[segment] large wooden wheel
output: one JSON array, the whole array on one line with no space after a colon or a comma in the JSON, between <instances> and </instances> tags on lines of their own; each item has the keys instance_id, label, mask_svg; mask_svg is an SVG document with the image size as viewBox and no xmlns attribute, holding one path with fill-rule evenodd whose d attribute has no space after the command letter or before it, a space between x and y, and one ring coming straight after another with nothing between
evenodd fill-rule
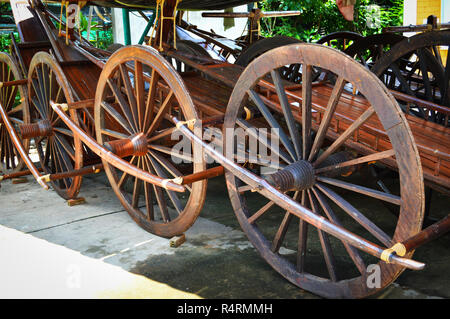
<instances>
[{"instance_id":1,"label":"large wooden wheel","mask_svg":"<svg viewBox=\"0 0 450 319\"><path fill-rule=\"evenodd\" d=\"M419 34L398 43L392 49L379 59L371 70L385 83L388 88L446 107L448 110L430 109L424 108L420 104L400 102L405 112L414 114L427 120L447 126L450 124L448 107L450 107L450 59L449 54L444 62L440 54L440 49L450 49L450 30L436 31Z\"/></svg>"},{"instance_id":2,"label":"large wooden wheel","mask_svg":"<svg viewBox=\"0 0 450 319\"><path fill-rule=\"evenodd\" d=\"M236 163L242 163L245 171L229 170L226 174L227 186L233 207L242 228L261 255L273 268L295 285L325 297L364 297L378 291L393 281L403 271L401 267L381 261L314 227L289 212L296 203L297 211L306 209L355 234L385 248L420 231L423 217L423 182L419 156L409 127L395 100L377 77L349 56L329 47L312 44L299 44L278 48L264 54L251 63L242 74L230 98L224 124L225 155ZM347 176L360 165L370 161L379 161L398 170L399 178L396 192L389 194L367 188L356 172ZM292 84L281 79L280 69L290 64L301 64L303 77L301 89L291 90ZM375 287L365 284L373 268L367 268L371 263L380 266L380 286ZM313 69L335 74L329 84L312 83ZM241 119L244 106L258 108L262 116L258 119L246 121ZM380 201L387 201L400 207L398 218L384 212ZM268 153L254 156L248 140L258 140L259 147L268 146ZM275 188L270 190L255 183L254 174L262 177ZM239 144L231 142L244 131L249 137ZM261 127L269 130L269 140L263 132L256 134ZM354 88L358 95L352 95Z\"/></svg>"},{"instance_id":3,"label":"large wooden wheel","mask_svg":"<svg viewBox=\"0 0 450 319\"><path fill-rule=\"evenodd\" d=\"M28 76L28 89L30 108L31 124L39 124L42 128L40 136L34 138L40 161L41 166L46 174L62 173L82 168L83 164L83 158L82 143L63 122L53 110L49 102L52 101L56 103L73 103L74 101L72 90L61 68L54 58L49 54L45 52L39 52L34 55L30 64ZM81 175L50 182L57 193L65 199L71 199L76 197L80 189L82 179ZM79 125L78 117L75 110L71 110L70 115L75 124Z\"/></svg>"},{"instance_id":4,"label":"large wooden wheel","mask_svg":"<svg viewBox=\"0 0 450 319\"><path fill-rule=\"evenodd\" d=\"M2 86L0 89L0 98L1 104L9 118L12 124L16 127L16 131L20 133L19 125L29 123L29 109L25 85ZM20 171L24 168L25 164L18 152L7 130L0 117L0 170L4 173L8 173ZM23 79L17 63L11 56L5 53L0 53L0 82L4 83ZM23 149L28 153L30 143L29 140L22 140Z\"/></svg>"},{"instance_id":5,"label":"large wooden wheel","mask_svg":"<svg viewBox=\"0 0 450 319\"><path fill-rule=\"evenodd\" d=\"M185 152L181 155L176 151L180 136L170 118L174 116L187 121L198 119L193 103L181 78L169 63L153 48L138 46L130 46L118 50L110 57L101 74L96 92L95 107L95 117L98 142L133 165L164 179L180 179L184 176L205 170L205 162L201 152L191 152L192 146L189 141L184 147ZM160 236L169 237L183 233L194 223L199 214L204 202L206 190L206 179L186 186L186 193L181 194L152 185L115 168L103 159L104 167L113 189L130 216L144 229Z\"/></svg>"}]
</instances>

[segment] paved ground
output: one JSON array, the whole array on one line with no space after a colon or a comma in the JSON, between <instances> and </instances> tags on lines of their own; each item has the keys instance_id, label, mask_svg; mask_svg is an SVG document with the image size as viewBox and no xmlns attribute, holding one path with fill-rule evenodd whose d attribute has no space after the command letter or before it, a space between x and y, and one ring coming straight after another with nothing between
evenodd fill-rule
<instances>
[{"instance_id":1,"label":"paved ground","mask_svg":"<svg viewBox=\"0 0 450 319\"><path fill-rule=\"evenodd\" d=\"M117 290L116 294L92 292L95 280L72 295L61 293L51 287L59 287L57 280L67 282L67 277L79 270L70 268L73 263L74 253L88 259L116 266L113 271L123 270L146 277L150 281L139 284L145 286L141 295L133 293L132 297L168 297L182 298L196 296L206 298L319 298L290 284L274 271L262 260L241 231L232 211L224 181L221 177L210 180L206 204L198 221L186 234L187 242L178 248L170 248L168 240L151 235L138 227L121 207L103 174L85 178L80 196L85 197L87 204L70 208L55 192L42 190L35 182L13 185L9 181L3 182L0 191L0 282L0 297L15 296L22 291L29 291L28 297L46 291L46 296L79 297L117 296L122 297L127 294ZM431 244L426 245L416 252L415 259L426 262L428 267L422 272L405 271L395 283L375 297L380 298L420 298L439 297L450 298L450 276L448 270L450 259L449 235ZM443 215L448 209L448 199L435 195L433 210L439 215ZM95 271L104 277L102 265L97 267L86 278L95 278ZM110 293L118 286L107 285ZM42 282L47 282L48 289L42 290ZM193 293L185 297L182 293ZM84 259L82 264L91 262ZM167 286L174 288L166 290ZM128 280L142 280L133 278Z\"/></svg>"}]
</instances>

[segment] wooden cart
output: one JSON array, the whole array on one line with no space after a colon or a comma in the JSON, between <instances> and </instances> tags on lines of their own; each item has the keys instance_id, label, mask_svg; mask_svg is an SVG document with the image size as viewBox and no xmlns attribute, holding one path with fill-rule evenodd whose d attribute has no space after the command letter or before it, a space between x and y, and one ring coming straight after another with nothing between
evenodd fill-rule
<instances>
[{"instance_id":1,"label":"wooden cart","mask_svg":"<svg viewBox=\"0 0 450 319\"><path fill-rule=\"evenodd\" d=\"M405 268L420 270L425 264L410 259L414 250L428 233L421 232L424 212L424 181L430 180L446 189L450 188L449 132L447 126L437 129L419 118L407 119L392 94L376 75L344 53L322 45L294 43L262 53L245 67L212 58L200 53L195 45L175 42L177 9L221 9L250 1L169 0L145 1L87 1L88 4L117 7L156 8L158 24L148 46L126 46L113 53L92 47L75 29L53 14L38 0L27 2L10 0L21 39L20 44L13 41L11 55L1 54L0 124L1 148L0 159L6 170L3 179L32 174L43 187L51 187L67 200L77 198L83 175L104 170L115 193L131 217L145 230L163 237L179 236L194 223L204 204L208 178L225 174L230 199L241 227L260 254L275 270L295 285L325 297L364 297L377 292L395 280ZM398 174L390 193L366 187L358 177L360 168L369 165L383 165ZM379 215L383 210L380 202L394 206L396 212L389 224L382 222ZM371 263L380 268L380 285L368 285ZM311 252L308 240L316 233L320 241L319 254ZM41 167L36 167L28 155L31 147L37 150ZM364 209L353 202L354 196L364 196L366 204ZM212 131L221 133L212 141L205 140L205 134ZM439 235L449 228L448 217L439 227ZM335 259L338 246L344 254Z\"/></svg>"}]
</instances>

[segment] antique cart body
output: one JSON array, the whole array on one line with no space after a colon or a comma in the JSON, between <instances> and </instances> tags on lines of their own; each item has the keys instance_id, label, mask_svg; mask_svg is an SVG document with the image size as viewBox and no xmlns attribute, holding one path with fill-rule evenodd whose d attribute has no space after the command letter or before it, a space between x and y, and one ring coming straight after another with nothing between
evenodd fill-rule
<instances>
[{"instance_id":1,"label":"antique cart body","mask_svg":"<svg viewBox=\"0 0 450 319\"><path fill-rule=\"evenodd\" d=\"M277 271L295 285L325 297L363 297L375 293L396 279L405 268L422 269L425 265L410 259L415 247L449 229L448 217L431 230L421 232L424 212L424 181L443 191L450 189L450 133L448 127L410 114L405 115L394 98L402 95L389 90L378 77L348 55L323 45L299 43L291 38L251 39L243 52L230 50L224 55L223 39L189 25L176 16L177 10L204 9L223 9L251 1L170 0L160 1L87 1L88 5L155 9L158 23L147 46L126 46L113 53L95 48L68 22L50 12L39 0L28 3L11 0L21 42L13 41L11 55L1 54L1 161L4 167L3 179L33 174L42 187L51 187L67 200L77 199L83 175L105 170L114 192L133 219L148 232L167 237L179 236L196 221L205 200L207 179L225 174L230 199L241 227L265 260ZM398 173L390 190L381 191L361 185L354 173L376 163ZM212 58L200 43L176 37L182 33L203 37L208 44L220 46L219 58ZM377 264L381 270L381 286L367 286L368 264ZM394 208L393 223L379 225L380 202ZM317 256L307 253L310 234L317 233L322 254L317 268ZM354 195L365 197L374 209L368 211L351 202ZM28 154L33 145L38 152L40 167L35 166ZM262 14L255 11L241 15L246 17L279 16L280 12ZM338 245L346 257L335 258L333 253ZM217 138L207 142L204 137L207 132L215 132ZM227 62L228 52L235 52L236 64ZM448 88L449 70L447 59L444 77ZM448 115L448 106L438 105L439 110ZM227 16L223 13L207 13L212 17ZM214 159L215 165L207 165L207 158ZM66 15L73 13L66 2ZM450 94L441 88L439 95ZM429 108L431 103L418 101Z\"/></svg>"}]
</instances>

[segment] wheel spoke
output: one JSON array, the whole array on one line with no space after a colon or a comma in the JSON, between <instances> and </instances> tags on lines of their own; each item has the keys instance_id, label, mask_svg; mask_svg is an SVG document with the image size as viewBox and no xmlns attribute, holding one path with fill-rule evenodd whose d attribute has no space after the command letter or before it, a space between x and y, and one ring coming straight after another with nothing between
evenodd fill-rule
<instances>
[{"instance_id":1,"label":"wheel spoke","mask_svg":"<svg viewBox=\"0 0 450 319\"><path fill-rule=\"evenodd\" d=\"M46 117L44 111L43 112L42 107L40 103L36 98L37 97L32 97L31 100L32 104L36 107L35 108L38 112L42 119L46 119Z\"/></svg>"},{"instance_id":2,"label":"wheel spoke","mask_svg":"<svg viewBox=\"0 0 450 319\"><path fill-rule=\"evenodd\" d=\"M104 135L112 137L118 139L125 139L129 137L125 134L108 129L101 129L101 133Z\"/></svg>"},{"instance_id":3,"label":"wheel spoke","mask_svg":"<svg viewBox=\"0 0 450 319\"><path fill-rule=\"evenodd\" d=\"M127 121L108 103L104 101L102 101L101 105L118 123L119 124L131 135L132 135L136 132L129 126Z\"/></svg>"},{"instance_id":4,"label":"wheel spoke","mask_svg":"<svg viewBox=\"0 0 450 319\"><path fill-rule=\"evenodd\" d=\"M125 100L120 90L114 82L110 79L108 79L107 82L113 93L125 117L128 126L133 129L134 133L138 131L138 127L134 120L128 104ZM115 113L119 114L118 112Z\"/></svg>"},{"instance_id":5,"label":"wheel spoke","mask_svg":"<svg viewBox=\"0 0 450 319\"><path fill-rule=\"evenodd\" d=\"M288 100L282 81L281 77L278 70L272 70L271 75L274 82L278 97L283 110L284 115L286 120L289 132L293 142L296 154L295 160L299 160L302 156L302 151L301 140L297 126L296 126L291 107Z\"/></svg>"},{"instance_id":6,"label":"wheel spoke","mask_svg":"<svg viewBox=\"0 0 450 319\"><path fill-rule=\"evenodd\" d=\"M246 121L242 119L238 119L236 122L240 127L244 129L247 134L251 137L257 139L261 145L265 146L266 147L276 154L279 158L283 159L285 162L289 164L293 162L291 157L286 153L282 151L279 147L273 147L271 141L265 135L264 138L261 130L258 131L255 127L254 127Z\"/></svg>"},{"instance_id":7,"label":"wheel spoke","mask_svg":"<svg viewBox=\"0 0 450 319\"><path fill-rule=\"evenodd\" d=\"M188 155L177 153L170 148L164 146L152 144L148 145L149 150L150 149L156 150L156 151L170 155L173 157L175 157L187 162L193 162L193 158L189 155Z\"/></svg>"},{"instance_id":8,"label":"wheel spoke","mask_svg":"<svg viewBox=\"0 0 450 319\"><path fill-rule=\"evenodd\" d=\"M160 76L156 71L157 70L153 69L152 72L149 89L146 105L145 110L145 117L144 115L145 124L141 130L146 131L150 123L149 122L153 117L154 110L155 106L155 100L157 88L158 83Z\"/></svg>"},{"instance_id":9,"label":"wheel spoke","mask_svg":"<svg viewBox=\"0 0 450 319\"><path fill-rule=\"evenodd\" d=\"M167 204L162 191L160 187L153 185L152 184L155 195L160 211L161 216L164 222L167 223L171 221L170 215L169 215L168 211ZM147 164L150 169L151 174L157 175L157 174L151 166L150 160L147 155L144 157L147 162Z\"/></svg>"},{"instance_id":10,"label":"wheel spoke","mask_svg":"<svg viewBox=\"0 0 450 319\"><path fill-rule=\"evenodd\" d=\"M287 136L281 127L271 113L258 94L253 90L249 90L248 93L251 99L256 105L268 123L274 130L274 134L278 136L282 143L285 147L291 157L291 163L295 159L296 155L295 156L295 151Z\"/></svg>"},{"instance_id":11,"label":"wheel spoke","mask_svg":"<svg viewBox=\"0 0 450 319\"><path fill-rule=\"evenodd\" d=\"M325 183L349 190L375 198L397 205L401 205L403 200L398 196L379 191L361 186L341 181L336 179L317 176L317 180Z\"/></svg>"},{"instance_id":12,"label":"wheel spoke","mask_svg":"<svg viewBox=\"0 0 450 319\"><path fill-rule=\"evenodd\" d=\"M288 212L286 212L284 217L282 221L272 242L271 250L275 253L278 252L284 240L287 231L292 219L292 214ZM297 200L300 193L301 192L295 192L293 198L293 200Z\"/></svg>"},{"instance_id":13,"label":"wheel spoke","mask_svg":"<svg viewBox=\"0 0 450 319\"><path fill-rule=\"evenodd\" d=\"M20 104L7 112L8 115L13 114L18 112L23 111L23 103Z\"/></svg>"},{"instance_id":14,"label":"wheel spoke","mask_svg":"<svg viewBox=\"0 0 450 319\"><path fill-rule=\"evenodd\" d=\"M154 219L153 198L151 189L152 185L148 183L144 182L144 189L145 201L147 213L147 219L150 221L154 220ZM145 159L143 162L144 169L145 169L150 172L150 168L147 166L147 162Z\"/></svg>"},{"instance_id":15,"label":"wheel spoke","mask_svg":"<svg viewBox=\"0 0 450 319\"><path fill-rule=\"evenodd\" d=\"M138 115L139 123L140 124L139 129L141 130L145 129L144 128L140 126L143 125L144 121L145 105L145 85L143 77L143 70L142 63L138 61L135 61L135 78L134 76L136 93Z\"/></svg>"},{"instance_id":16,"label":"wheel spoke","mask_svg":"<svg viewBox=\"0 0 450 319\"><path fill-rule=\"evenodd\" d=\"M181 177L184 175L168 160L164 157L153 151L149 150L149 154L159 162L161 166L169 172L174 178ZM185 186L191 193L192 189L189 185L185 185Z\"/></svg>"},{"instance_id":17,"label":"wheel spoke","mask_svg":"<svg viewBox=\"0 0 450 319\"><path fill-rule=\"evenodd\" d=\"M323 173L336 170L345 167L357 165L364 163L375 161L391 157L395 155L395 151L392 149L385 151L376 153L362 157L347 161L334 165L316 169L315 172L317 174Z\"/></svg>"},{"instance_id":18,"label":"wheel spoke","mask_svg":"<svg viewBox=\"0 0 450 319\"><path fill-rule=\"evenodd\" d=\"M175 192L168 190L166 190L167 193L178 214L181 214L183 210L183 206ZM155 171L161 178L168 179L168 177L158 162L153 159L152 157L147 155Z\"/></svg>"},{"instance_id":19,"label":"wheel spoke","mask_svg":"<svg viewBox=\"0 0 450 319\"><path fill-rule=\"evenodd\" d=\"M328 272L332 281L337 281L337 277L335 267L334 265L335 263L329 239L328 234L324 232L318 229L319 238L324 256L325 261L327 266ZM309 200L311 204L312 211L318 215L320 215L318 206L315 200L311 195L311 191L308 191Z\"/></svg>"},{"instance_id":20,"label":"wheel spoke","mask_svg":"<svg viewBox=\"0 0 450 319\"><path fill-rule=\"evenodd\" d=\"M348 202L339 195L327 187L320 183L317 183L316 185L318 189L328 197L344 211L355 220L377 239L387 247L390 247L392 242L391 238L383 231Z\"/></svg>"},{"instance_id":21,"label":"wheel spoke","mask_svg":"<svg viewBox=\"0 0 450 319\"><path fill-rule=\"evenodd\" d=\"M159 109L158 112L152 122L146 134L148 135L148 136L152 134L154 130L158 127L163 118L163 116L168 110L171 105L171 101L174 96L174 92L170 91L163 103Z\"/></svg>"},{"instance_id":22,"label":"wheel spoke","mask_svg":"<svg viewBox=\"0 0 450 319\"><path fill-rule=\"evenodd\" d=\"M312 191L319 203L322 209L325 213L330 221L336 225L342 227L340 222L331 208L328 204L323 196L313 188L308 192ZM366 267L364 262L360 255L358 250L344 241L342 242L347 252L354 263L358 270L362 274L366 274Z\"/></svg>"},{"instance_id":23,"label":"wheel spoke","mask_svg":"<svg viewBox=\"0 0 450 319\"><path fill-rule=\"evenodd\" d=\"M327 157L335 152L349 137L375 113L375 111L371 105L357 120L356 120L335 140L332 145L325 150L313 164L314 167L316 167L322 163Z\"/></svg>"},{"instance_id":24,"label":"wheel spoke","mask_svg":"<svg viewBox=\"0 0 450 319\"><path fill-rule=\"evenodd\" d=\"M73 132L71 130L63 128L55 127L53 127L53 130L60 133L73 138Z\"/></svg>"},{"instance_id":25,"label":"wheel spoke","mask_svg":"<svg viewBox=\"0 0 450 319\"><path fill-rule=\"evenodd\" d=\"M310 153L307 161L312 161L317 154L320 148L321 147L326 136L326 133L333 117L333 115L346 83L343 77L338 77L338 78L334 87L326 108L323 118L321 122L318 130Z\"/></svg>"},{"instance_id":26,"label":"wheel spoke","mask_svg":"<svg viewBox=\"0 0 450 319\"><path fill-rule=\"evenodd\" d=\"M129 75L128 70L122 63L119 67L120 71L121 77L124 84L127 95L128 100L132 114L133 120L134 125L135 123L135 127L138 127L137 122L138 124L138 117L137 112L138 108L133 87L132 87Z\"/></svg>"},{"instance_id":27,"label":"wheel spoke","mask_svg":"<svg viewBox=\"0 0 450 319\"><path fill-rule=\"evenodd\" d=\"M311 134L312 112L312 66L303 64L302 69L302 125L303 151L303 159L308 159L311 143Z\"/></svg>"},{"instance_id":28,"label":"wheel spoke","mask_svg":"<svg viewBox=\"0 0 450 319\"><path fill-rule=\"evenodd\" d=\"M55 132L55 137L58 142L63 148L71 158L75 163L75 152L74 150L65 139L65 138L56 133Z\"/></svg>"},{"instance_id":29,"label":"wheel spoke","mask_svg":"<svg viewBox=\"0 0 450 319\"><path fill-rule=\"evenodd\" d=\"M300 274L304 272L304 267L306 258L307 248L307 239L309 224L303 220L301 218L299 221L299 235L298 240L297 263L297 270ZM305 191L302 191L302 195L301 202L302 206L307 207L307 200L306 196Z\"/></svg>"},{"instance_id":30,"label":"wheel spoke","mask_svg":"<svg viewBox=\"0 0 450 319\"><path fill-rule=\"evenodd\" d=\"M175 127L169 128L157 133L158 134L154 135L153 136L148 138L147 141L149 143L151 143L157 140L170 136L173 132L177 130L176 126Z\"/></svg>"},{"instance_id":31,"label":"wheel spoke","mask_svg":"<svg viewBox=\"0 0 450 319\"><path fill-rule=\"evenodd\" d=\"M124 172L123 173L118 183L118 189L121 189L122 185L124 185L128 179L130 175L128 173ZM129 163L132 165L137 158L136 156L133 156L130 161Z\"/></svg>"},{"instance_id":32,"label":"wheel spoke","mask_svg":"<svg viewBox=\"0 0 450 319\"><path fill-rule=\"evenodd\" d=\"M266 212L275 204L273 201L270 201L261 208L247 220L251 224L255 223L257 219L263 215Z\"/></svg>"},{"instance_id":33,"label":"wheel spoke","mask_svg":"<svg viewBox=\"0 0 450 319\"><path fill-rule=\"evenodd\" d=\"M136 177L135 178L134 187L133 187L132 206L134 208L138 208L139 202L140 193L141 185L142 182L140 178ZM137 167L140 168L141 163L141 159L139 156L138 159Z\"/></svg>"}]
</instances>

